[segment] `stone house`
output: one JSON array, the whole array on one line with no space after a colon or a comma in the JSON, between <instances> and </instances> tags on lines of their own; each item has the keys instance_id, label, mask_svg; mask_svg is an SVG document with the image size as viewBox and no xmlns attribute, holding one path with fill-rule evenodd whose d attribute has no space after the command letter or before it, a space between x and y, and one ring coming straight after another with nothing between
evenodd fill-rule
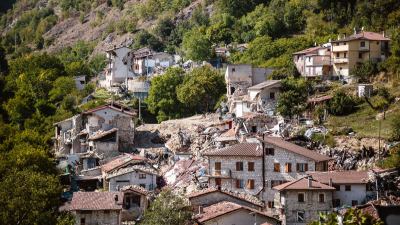
<instances>
[{"instance_id":1,"label":"stone house","mask_svg":"<svg viewBox=\"0 0 400 225\"><path fill-rule=\"evenodd\" d=\"M195 223L193 224L200 225L230 225L234 224L239 225L247 225L252 224L256 225L267 224L275 225L280 224L279 220L264 212L259 211L249 207L244 206L231 202L223 201L200 209L197 215L194 216Z\"/></svg>"},{"instance_id":2,"label":"stone house","mask_svg":"<svg viewBox=\"0 0 400 225\"><path fill-rule=\"evenodd\" d=\"M244 206L259 210L263 210L264 206L263 202L256 197L252 195L239 192L234 192L227 189L218 188L214 187L209 188L194 192L193 192L187 196L193 209L196 210L201 207L209 206L223 201L227 201L238 204Z\"/></svg>"},{"instance_id":3,"label":"stone house","mask_svg":"<svg viewBox=\"0 0 400 225\"><path fill-rule=\"evenodd\" d=\"M264 154L265 168L264 172L265 176L265 187L262 198L267 202L267 208L274 208L273 200L276 192L273 187L299 178L305 176L307 171L328 171L328 162L331 158L320 154L316 152L286 141L279 137L265 137L260 140L264 150Z\"/></svg>"},{"instance_id":4,"label":"stone house","mask_svg":"<svg viewBox=\"0 0 400 225\"><path fill-rule=\"evenodd\" d=\"M262 147L256 143L241 143L220 149L218 149L202 154L208 157L209 167L208 171L209 181L209 186L214 187L219 187L230 190L242 192L255 195L261 192L263 188L263 183L264 179L263 174L263 154Z\"/></svg>"},{"instance_id":5,"label":"stone house","mask_svg":"<svg viewBox=\"0 0 400 225\"><path fill-rule=\"evenodd\" d=\"M85 88L86 84L86 76L84 75L80 76L76 76L74 77L75 85L76 89L79 90L83 90Z\"/></svg>"},{"instance_id":6,"label":"stone house","mask_svg":"<svg viewBox=\"0 0 400 225\"><path fill-rule=\"evenodd\" d=\"M99 224L120 225L121 223L121 217L123 202L123 194L120 192L74 192L71 203L66 205L62 210L65 210L70 212L74 215L75 219L75 225L95 225Z\"/></svg>"},{"instance_id":7,"label":"stone house","mask_svg":"<svg viewBox=\"0 0 400 225\"><path fill-rule=\"evenodd\" d=\"M312 221L319 220L320 213L330 213L332 210L332 204L334 188L316 181L309 177L304 177L299 179L276 186L274 188L277 192L274 200L276 208L283 225L306 225Z\"/></svg>"},{"instance_id":8,"label":"stone house","mask_svg":"<svg viewBox=\"0 0 400 225\"><path fill-rule=\"evenodd\" d=\"M132 52L133 58L132 68L134 73L141 76L145 75L147 76L152 75L161 71L175 64L174 56L169 54L165 52L156 52L149 48L145 47Z\"/></svg>"},{"instance_id":9,"label":"stone house","mask_svg":"<svg viewBox=\"0 0 400 225\"><path fill-rule=\"evenodd\" d=\"M112 173L108 173L105 178L108 184L108 191L118 191L125 186L136 185L150 191L154 190L157 186L157 177L158 175L156 171L150 167L148 167L141 165L134 165L123 168L117 170Z\"/></svg>"},{"instance_id":10,"label":"stone house","mask_svg":"<svg viewBox=\"0 0 400 225\"><path fill-rule=\"evenodd\" d=\"M240 192L256 195L267 203L266 205L268 210L273 210L274 206L274 198L276 191L273 187L299 178L305 176L307 171L327 171L330 158L328 157L286 141L278 137L265 137L262 139L258 139L256 143L242 143L227 147L206 152L202 155L208 157L209 166L208 173L210 187L219 187L230 190Z\"/></svg>"},{"instance_id":11,"label":"stone house","mask_svg":"<svg viewBox=\"0 0 400 225\"><path fill-rule=\"evenodd\" d=\"M149 192L145 189L139 186L133 185L123 187L120 191L123 193L123 205L121 218L122 222L128 221L132 221L138 218L143 215L144 211L148 208L149 202L149 196L150 192Z\"/></svg>"},{"instance_id":12,"label":"stone house","mask_svg":"<svg viewBox=\"0 0 400 225\"><path fill-rule=\"evenodd\" d=\"M64 155L85 153L90 151L94 151L105 158L118 154L118 152L128 148L133 144L135 127L133 119L136 114L120 104L110 103L87 111L55 124L55 146L54 146L56 155L60 156Z\"/></svg>"},{"instance_id":13,"label":"stone house","mask_svg":"<svg viewBox=\"0 0 400 225\"><path fill-rule=\"evenodd\" d=\"M364 204L370 200L375 199L376 195L374 189L375 184L371 182L374 176L367 171L330 171L328 172L308 172L307 174L311 176L315 180L324 184L332 186L336 189L333 194L333 207L354 206Z\"/></svg>"}]
</instances>

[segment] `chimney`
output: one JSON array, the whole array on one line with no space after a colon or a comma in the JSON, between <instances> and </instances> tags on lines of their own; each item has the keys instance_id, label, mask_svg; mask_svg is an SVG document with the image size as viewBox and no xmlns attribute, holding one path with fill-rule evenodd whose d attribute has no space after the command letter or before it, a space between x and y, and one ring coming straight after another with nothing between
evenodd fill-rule
<instances>
[{"instance_id":1,"label":"chimney","mask_svg":"<svg viewBox=\"0 0 400 225\"><path fill-rule=\"evenodd\" d=\"M333 187L331 186L333 186L333 181L331 177L329 180L329 186Z\"/></svg>"},{"instance_id":2,"label":"chimney","mask_svg":"<svg viewBox=\"0 0 400 225\"><path fill-rule=\"evenodd\" d=\"M357 30L355 26L353 29L354 31L354 35L358 34L357 33Z\"/></svg>"},{"instance_id":3,"label":"chimney","mask_svg":"<svg viewBox=\"0 0 400 225\"><path fill-rule=\"evenodd\" d=\"M118 202L118 195L117 193L114 197L115 202Z\"/></svg>"},{"instance_id":4,"label":"chimney","mask_svg":"<svg viewBox=\"0 0 400 225\"><path fill-rule=\"evenodd\" d=\"M340 34L338 34L337 40L340 40Z\"/></svg>"},{"instance_id":5,"label":"chimney","mask_svg":"<svg viewBox=\"0 0 400 225\"><path fill-rule=\"evenodd\" d=\"M203 206L199 206L199 209L198 214L203 214L204 213L204 209Z\"/></svg>"},{"instance_id":6,"label":"chimney","mask_svg":"<svg viewBox=\"0 0 400 225\"><path fill-rule=\"evenodd\" d=\"M311 188L312 186L312 178L310 176L306 179L308 179L308 188Z\"/></svg>"},{"instance_id":7,"label":"chimney","mask_svg":"<svg viewBox=\"0 0 400 225\"><path fill-rule=\"evenodd\" d=\"M385 31L383 31L382 34L383 37L385 37Z\"/></svg>"}]
</instances>

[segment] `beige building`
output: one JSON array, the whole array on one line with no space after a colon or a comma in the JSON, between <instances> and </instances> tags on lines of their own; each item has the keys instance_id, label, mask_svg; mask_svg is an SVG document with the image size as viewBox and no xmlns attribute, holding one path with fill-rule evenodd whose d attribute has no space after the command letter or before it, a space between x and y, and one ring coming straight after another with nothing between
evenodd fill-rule
<instances>
[{"instance_id":1,"label":"beige building","mask_svg":"<svg viewBox=\"0 0 400 225\"><path fill-rule=\"evenodd\" d=\"M334 188L316 181L308 177L303 177L303 178L276 186L274 189L278 191L275 195L275 206L278 210L280 218L282 221L282 225L304 225L319 219L320 213L329 213L332 209L332 199Z\"/></svg>"},{"instance_id":2,"label":"beige building","mask_svg":"<svg viewBox=\"0 0 400 225\"><path fill-rule=\"evenodd\" d=\"M352 73L352 69L364 62L370 60L375 62L379 62L386 59L389 53L389 43L390 39L386 37L382 34L371 32L361 31L363 32L356 33L348 37L339 38L336 40L331 42L332 46L332 61L333 75L344 79L349 80Z\"/></svg>"},{"instance_id":3,"label":"beige building","mask_svg":"<svg viewBox=\"0 0 400 225\"><path fill-rule=\"evenodd\" d=\"M329 43L322 46L318 46L310 48L294 53L293 54L293 59L296 67L298 71L303 77L308 78L315 78L319 77L323 79L328 78L331 74L331 50L330 43Z\"/></svg>"}]
</instances>

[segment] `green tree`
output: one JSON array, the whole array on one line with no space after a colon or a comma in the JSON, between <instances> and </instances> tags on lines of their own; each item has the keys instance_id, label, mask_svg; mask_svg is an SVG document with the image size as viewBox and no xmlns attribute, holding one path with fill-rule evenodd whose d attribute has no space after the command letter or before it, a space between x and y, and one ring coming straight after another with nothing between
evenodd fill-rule
<instances>
[{"instance_id":1,"label":"green tree","mask_svg":"<svg viewBox=\"0 0 400 225\"><path fill-rule=\"evenodd\" d=\"M58 77L54 82L53 88L50 90L49 95L49 100L53 102L59 102L67 95L76 91L75 81L70 77Z\"/></svg>"},{"instance_id":2,"label":"green tree","mask_svg":"<svg viewBox=\"0 0 400 225\"><path fill-rule=\"evenodd\" d=\"M299 116L305 111L310 85L307 81L303 79L288 78L282 81L282 91L278 98L277 106L277 110L281 116L292 119L294 115L295 116Z\"/></svg>"},{"instance_id":3,"label":"green tree","mask_svg":"<svg viewBox=\"0 0 400 225\"><path fill-rule=\"evenodd\" d=\"M173 193L170 189L166 189L161 192L159 196L155 200L155 201L151 203L149 209L145 210L143 221L139 224L148 225L158 224L163 225L180 225L189 224L190 220L191 220L192 214L190 207L183 198Z\"/></svg>"},{"instance_id":4,"label":"green tree","mask_svg":"<svg viewBox=\"0 0 400 225\"><path fill-rule=\"evenodd\" d=\"M186 58L196 61L201 61L209 59L211 56L211 43L208 39L199 29L195 28L185 34L183 38L182 47L185 54Z\"/></svg>"},{"instance_id":5,"label":"green tree","mask_svg":"<svg viewBox=\"0 0 400 225\"><path fill-rule=\"evenodd\" d=\"M391 124L391 139L395 141L400 141L400 115L398 115L392 119Z\"/></svg>"},{"instance_id":6,"label":"green tree","mask_svg":"<svg viewBox=\"0 0 400 225\"><path fill-rule=\"evenodd\" d=\"M353 97L349 95L342 91L337 91L334 95L332 99L329 101L327 105L329 113L337 116L346 115L351 113L355 111L356 107L356 102Z\"/></svg>"},{"instance_id":7,"label":"green tree","mask_svg":"<svg viewBox=\"0 0 400 225\"><path fill-rule=\"evenodd\" d=\"M371 61L368 61L364 62L360 65L356 67L351 71L354 76L358 78L359 78L359 82L371 82L371 78L378 73L378 68L377 63L375 63Z\"/></svg>"},{"instance_id":8,"label":"green tree","mask_svg":"<svg viewBox=\"0 0 400 225\"><path fill-rule=\"evenodd\" d=\"M204 66L193 69L190 73L186 75L183 83L177 87L177 92L178 100L184 104L194 108L202 112L207 112L214 108L215 105L221 96L226 93L225 87L224 78L218 71L213 69L209 66Z\"/></svg>"},{"instance_id":9,"label":"green tree","mask_svg":"<svg viewBox=\"0 0 400 225\"><path fill-rule=\"evenodd\" d=\"M343 225L383 225L383 222L379 219L375 219L374 217L367 213L362 213L364 212L359 209L354 209L352 208L347 210L343 216ZM338 214L334 213L329 213L331 214L320 215L321 219L318 221L314 221L309 224L311 225L334 225L339 223L338 218Z\"/></svg>"},{"instance_id":10,"label":"green tree","mask_svg":"<svg viewBox=\"0 0 400 225\"><path fill-rule=\"evenodd\" d=\"M176 92L177 87L183 82L183 78L184 72L181 68L169 68L163 76L158 76L152 79L152 84L149 91L149 94L146 101L149 110L152 114L156 115L159 122L166 120L183 116L186 110L186 106L184 105L178 100Z\"/></svg>"}]
</instances>

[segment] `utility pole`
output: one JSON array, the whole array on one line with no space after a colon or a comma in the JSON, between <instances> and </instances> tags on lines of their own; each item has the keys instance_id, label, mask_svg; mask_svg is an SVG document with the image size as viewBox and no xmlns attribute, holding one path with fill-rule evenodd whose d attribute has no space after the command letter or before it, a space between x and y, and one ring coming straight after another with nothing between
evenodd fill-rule
<instances>
[{"instance_id":1,"label":"utility pole","mask_svg":"<svg viewBox=\"0 0 400 225\"><path fill-rule=\"evenodd\" d=\"M382 119L378 118L379 121L378 130L379 128L378 133L378 158L380 161L380 154L381 150L380 152L381 146L381 120Z\"/></svg>"},{"instance_id":2,"label":"utility pole","mask_svg":"<svg viewBox=\"0 0 400 225\"><path fill-rule=\"evenodd\" d=\"M141 97L139 96L138 100L139 98L139 120L141 120L142 119L141 114Z\"/></svg>"}]
</instances>

